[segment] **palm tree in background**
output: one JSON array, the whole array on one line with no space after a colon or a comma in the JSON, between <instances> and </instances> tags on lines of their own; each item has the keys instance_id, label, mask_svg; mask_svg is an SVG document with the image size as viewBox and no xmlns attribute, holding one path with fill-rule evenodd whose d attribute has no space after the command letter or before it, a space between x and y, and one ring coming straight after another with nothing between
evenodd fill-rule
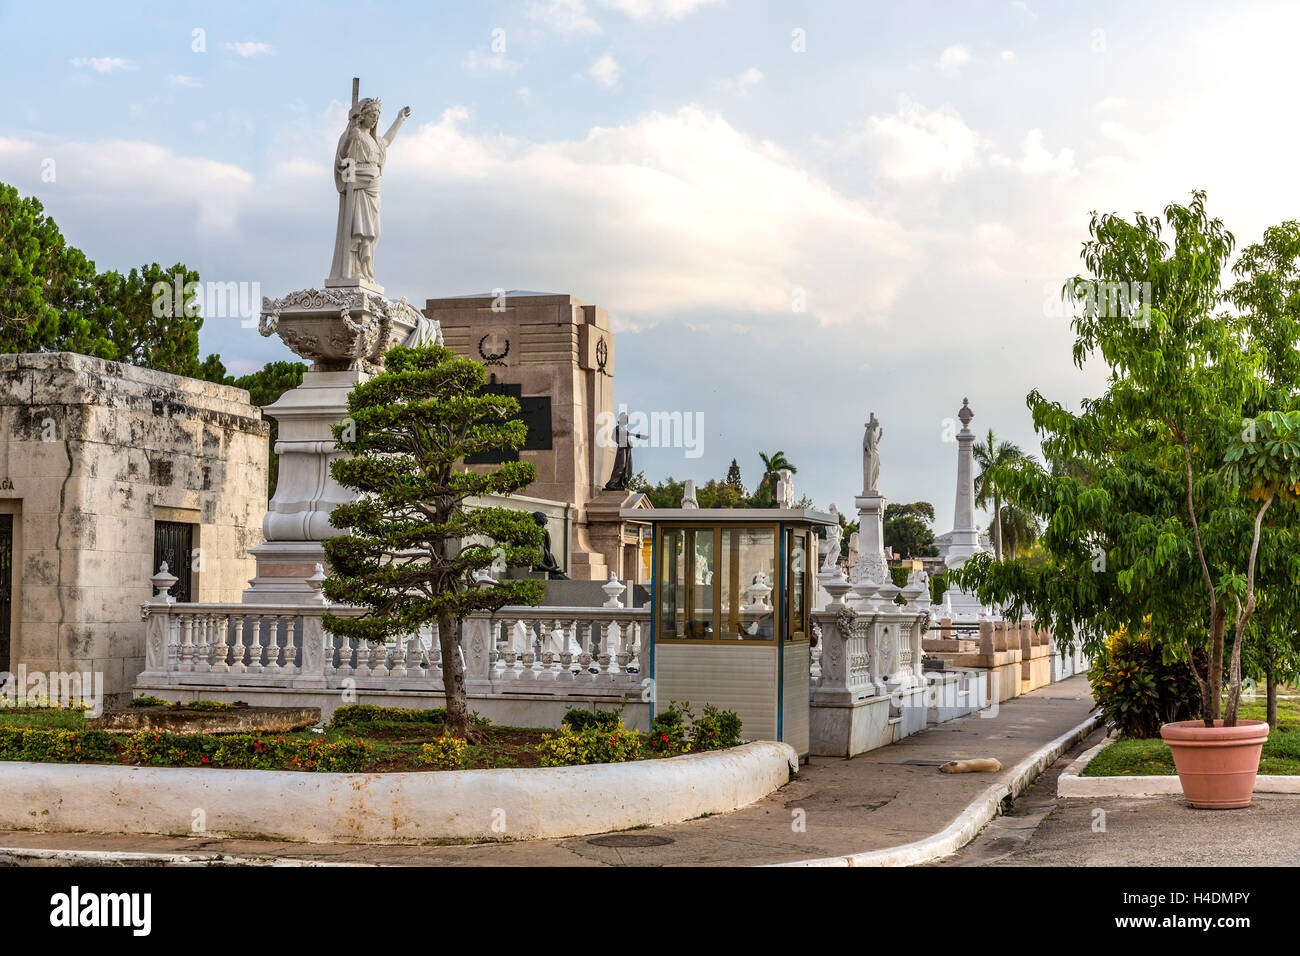
<instances>
[{"instance_id":1,"label":"palm tree in background","mask_svg":"<svg viewBox=\"0 0 1300 956\"><path fill-rule=\"evenodd\" d=\"M1001 537L1009 560L1016 560L1017 553L1029 549L1038 538L1041 529L1037 517L1030 512L1011 502L1007 502L1002 505L1001 516ZM989 531L991 538L994 532L991 523Z\"/></svg>"},{"instance_id":2,"label":"palm tree in background","mask_svg":"<svg viewBox=\"0 0 1300 956\"><path fill-rule=\"evenodd\" d=\"M767 485L775 495L775 482L781 469L788 469L792 474L797 472L797 468L786 457L783 451L779 450L770 455L760 452L759 456L763 465L763 475L759 486Z\"/></svg>"},{"instance_id":3,"label":"palm tree in background","mask_svg":"<svg viewBox=\"0 0 1300 956\"><path fill-rule=\"evenodd\" d=\"M974 443L972 456L982 471L974 480L975 503L977 507L986 508L992 505L993 519L991 526L995 559L1002 561L1003 520L1002 491L993 480L990 473L994 469L1023 460L1027 457L1019 446L1009 441L996 439L993 429L989 429L985 441Z\"/></svg>"}]
</instances>

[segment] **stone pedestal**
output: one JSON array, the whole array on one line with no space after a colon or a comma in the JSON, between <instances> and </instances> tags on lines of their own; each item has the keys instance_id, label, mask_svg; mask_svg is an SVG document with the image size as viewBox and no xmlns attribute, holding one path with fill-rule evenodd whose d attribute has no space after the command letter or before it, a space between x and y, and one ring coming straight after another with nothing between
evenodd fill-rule
<instances>
[{"instance_id":1,"label":"stone pedestal","mask_svg":"<svg viewBox=\"0 0 1300 956\"><path fill-rule=\"evenodd\" d=\"M885 584L891 581L883 545L883 514L887 498L878 494L868 494L854 498L859 517L859 551L857 561L852 571L852 579L855 583L862 580L871 580L878 584Z\"/></svg>"},{"instance_id":2,"label":"stone pedestal","mask_svg":"<svg viewBox=\"0 0 1300 956\"><path fill-rule=\"evenodd\" d=\"M242 596L245 603L312 603L317 591L309 581L317 564L326 564L322 542L338 532L329 523L329 515L338 504L354 500L354 494L336 483L330 474L330 463L346 454L336 446L332 427L346 417L349 392L379 371L385 351L416 336L422 341L436 339L437 328L403 300L394 302L373 291L379 287L352 279L346 286L298 291L277 300L265 299L259 326L262 336L277 334L298 355L313 362L304 375L302 384L262 410L278 421L277 453L280 457L276 491L263 520L265 543L250 550L257 562L257 573Z\"/></svg>"},{"instance_id":3,"label":"stone pedestal","mask_svg":"<svg viewBox=\"0 0 1300 956\"><path fill-rule=\"evenodd\" d=\"M573 570L571 576L578 580L606 581L612 571L619 580L629 580L640 583L648 580L649 569L642 567L640 525L621 516L621 509L651 510L648 500L639 493L623 491L606 491L588 502L583 512L584 521L578 526L571 558Z\"/></svg>"}]
</instances>

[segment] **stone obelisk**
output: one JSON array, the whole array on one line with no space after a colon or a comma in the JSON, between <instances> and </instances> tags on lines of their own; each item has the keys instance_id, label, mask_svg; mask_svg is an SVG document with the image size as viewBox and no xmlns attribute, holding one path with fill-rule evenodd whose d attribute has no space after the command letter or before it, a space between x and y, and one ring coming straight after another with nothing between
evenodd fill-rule
<instances>
[{"instance_id":1,"label":"stone obelisk","mask_svg":"<svg viewBox=\"0 0 1300 956\"><path fill-rule=\"evenodd\" d=\"M954 512L954 523L945 560L947 568L960 567L973 555L984 550L980 543L978 528L975 521L973 444L975 436L969 425L975 416L965 397L958 416L963 428L957 433L957 479ZM978 596L950 587L945 591L945 603L951 603L954 620L978 620L982 611Z\"/></svg>"}]
</instances>

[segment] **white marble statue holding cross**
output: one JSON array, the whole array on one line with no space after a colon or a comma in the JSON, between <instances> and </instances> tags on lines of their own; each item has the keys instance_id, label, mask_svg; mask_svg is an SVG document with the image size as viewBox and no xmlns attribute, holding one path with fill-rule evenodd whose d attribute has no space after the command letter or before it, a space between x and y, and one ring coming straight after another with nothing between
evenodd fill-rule
<instances>
[{"instance_id":1,"label":"white marble statue holding cross","mask_svg":"<svg viewBox=\"0 0 1300 956\"><path fill-rule=\"evenodd\" d=\"M411 111L409 106L403 107L386 133L381 136L376 132L382 102L376 98L359 99L359 78L354 78L348 124L338 142L334 165L334 178L339 197L339 204L334 253L327 286L375 284L373 255L380 233L381 180L388 148Z\"/></svg>"}]
</instances>

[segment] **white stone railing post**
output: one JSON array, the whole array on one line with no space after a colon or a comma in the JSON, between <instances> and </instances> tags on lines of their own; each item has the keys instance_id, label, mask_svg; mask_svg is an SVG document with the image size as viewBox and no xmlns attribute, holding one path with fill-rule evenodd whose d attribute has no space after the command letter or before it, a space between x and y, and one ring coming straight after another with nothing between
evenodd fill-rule
<instances>
[{"instance_id":1,"label":"white stone railing post","mask_svg":"<svg viewBox=\"0 0 1300 956\"><path fill-rule=\"evenodd\" d=\"M464 654L466 690L470 693L491 693L493 689L492 670L493 634L495 630L495 623L490 614L478 613L470 616L463 622L462 639L462 649Z\"/></svg>"},{"instance_id":2,"label":"white stone railing post","mask_svg":"<svg viewBox=\"0 0 1300 956\"><path fill-rule=\"evenodd\" d=\"M150 578L155 593L150 600L141 606L142 617L146 620L145 667L140 677L161 678L166 675L172 626L170 611L176 600L168 592L178 579L169 573L167 564L163 561L158 572Z\"/></svg>"},{"instance_id":3,"label":"white stone railing post","mask_svg":"<svg viewBox=\"0 0 1300 956\"><path fill-rule=\"evenodd\" d=\"M327 686L325 675L325 665L327 653L333 649L327 646L327 636L323 624L324 608L304 607L302 616L301 647L301 671L290 679L292 686L301 688L322 689ZM289 640L292 641L292 619L289 628Z\"/></svg>"}]
</instances>

